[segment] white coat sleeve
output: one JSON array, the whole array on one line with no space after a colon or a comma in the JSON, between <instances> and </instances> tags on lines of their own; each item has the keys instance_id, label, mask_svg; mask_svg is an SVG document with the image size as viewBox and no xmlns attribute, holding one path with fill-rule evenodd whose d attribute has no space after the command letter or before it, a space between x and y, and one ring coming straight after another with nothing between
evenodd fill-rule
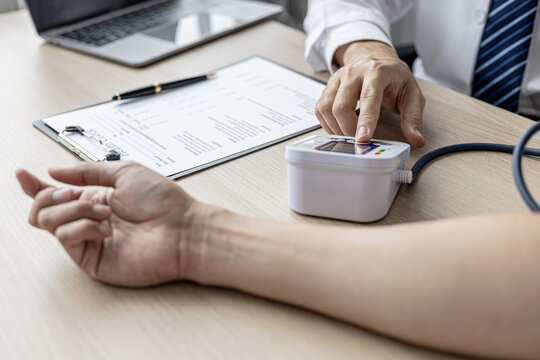
<instances>
[{"instance_id":1,"label":"white coat sleeve","mask_svg":"<svg viewBox=\"0 0 540 360\"><path fill-rule=\"evenodd\" d=\"M309 0L307 15L304 22L304 28L307 34L305 53L306 61L317 71L328 71L333 72L338 69L332 64L335 51L341 46L354 41L365 40L377 40L392 46L390 34L391 23L405 15L413 6L415 0Z\"/></svg>"}]
</instances>

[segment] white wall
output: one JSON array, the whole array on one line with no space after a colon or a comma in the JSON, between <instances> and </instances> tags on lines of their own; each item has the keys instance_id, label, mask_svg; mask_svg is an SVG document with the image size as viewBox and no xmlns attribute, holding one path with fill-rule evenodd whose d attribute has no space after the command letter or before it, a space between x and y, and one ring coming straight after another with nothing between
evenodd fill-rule
<instances>
[{"instance_id":1,"label":"white wall","mask_svg":"<svg viewBox=\"0 0 540 360\"><path fill-rule=\"evenodd\" d=\"M17 0L0 0L0 13L9 11L17 9L19 4L18 4Z\"/></svg>"},{"instance_id":2,"label":"white wall","mask_svg":"<svg viewBox=\"0 0 540 360\"><path fill-rule=\"evenodd\" d=\"M414 13L410 12L407 16L392 26L392 38L394 45L399 46L410 45L413 43L414 35Z\"/></svg>"}]
</instances>

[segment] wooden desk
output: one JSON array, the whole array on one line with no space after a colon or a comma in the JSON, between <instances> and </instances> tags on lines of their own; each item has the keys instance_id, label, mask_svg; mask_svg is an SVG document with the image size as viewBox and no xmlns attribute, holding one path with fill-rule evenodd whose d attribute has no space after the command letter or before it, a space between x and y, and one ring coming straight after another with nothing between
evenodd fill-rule
<instances>
[{"instance_id":1,"label":"wooden desk","mask_svg":"<svg viewBox=\"0 0 540 360\"><path fill-rule=\"evenodd\" d=\"M423 350L367 332L359 328L312 313L228 290L204 288L191 284L172 284L149 289L135 290L111 287L95 282L78 270L51 235L30 227L26 221L31 202L18 187L14 174L15 168L24 167L43 177L49 166L76 164L77 160L32 127L32 120L105 100L114 91L210 70L255 54L260 54L303 72L325 79L328 74L314 74L302 58L304 38L302 33L273 22L266 23L175 57L143 70L130 69L43 43L35 34L25 10L0 16L0 151L2 155L0 225L0 346L2 358L102 358L273 359L295 358L310 359L451 359L455 357ZM387 224L490 212L527 212L513 182L509 155L476 153L451 156L429 165L415 186L402 188L390 213L380 224ZM197 198L246 214L291 221L328 222L295 214L287 206L287 177L283 143L183 179L178 182ZM515 143L518 137L532 122L432 84L421 82L428 103L425 115L425 131L428 147L412 151L411 164L423 153L443 145L468 141ZM375 136L385 139L402 140L396 118L386 113ZM540 197L540 167L537 161L528 160L525 165L530 186Z\"/></svg>"}]
</instances>

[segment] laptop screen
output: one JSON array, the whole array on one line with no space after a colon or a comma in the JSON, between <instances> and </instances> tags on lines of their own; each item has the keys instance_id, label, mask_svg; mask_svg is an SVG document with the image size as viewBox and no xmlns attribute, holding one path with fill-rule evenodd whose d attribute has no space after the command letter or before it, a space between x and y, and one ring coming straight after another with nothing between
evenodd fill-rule
<instances>
[{"instance_id":1,"label":"laptop screen","mask_svg":"<svg viewBox=\"0 0 540 360\"><path fill-rule=\"evenodd\" d=\"M143 2L148 0L55 0L27 0L27 4L36 28L38 32L40 32L79 21L88 18L121 8Z\"/></svg>"}]
</instances>

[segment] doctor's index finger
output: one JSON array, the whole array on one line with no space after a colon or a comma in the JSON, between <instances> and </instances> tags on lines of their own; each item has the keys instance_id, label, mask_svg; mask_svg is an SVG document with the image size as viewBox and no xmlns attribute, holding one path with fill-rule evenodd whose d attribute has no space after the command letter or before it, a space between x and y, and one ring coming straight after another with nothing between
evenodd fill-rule
<instances>
[{"instance_id":1,"label":"doctor's index finger","mask_svg":"<svg viewBox=\"0 0 540 360\"><path fill-rule=\"evenodd\" d=\"M358 116L355 111L362 88L362 80L357 78L350 79L346 78L342 80L342 81L336 94L332 110L344 135L350 136L354 136L357 128Z\"/></svg>"},{"instance_id":2,"label":"doctor's index finger","mask_svg":"<svg viewBox=\"0 0 540 360\"><path fill-rule=\"evenodd\" d=\"M366 77L362 86L359 103L360 109L356 131L356 139L361 142L368 142L372 137L374 132L379 118L385 90L385 84L379 77L379 79L372 77Z\"/></svg>"}]
</instances>

